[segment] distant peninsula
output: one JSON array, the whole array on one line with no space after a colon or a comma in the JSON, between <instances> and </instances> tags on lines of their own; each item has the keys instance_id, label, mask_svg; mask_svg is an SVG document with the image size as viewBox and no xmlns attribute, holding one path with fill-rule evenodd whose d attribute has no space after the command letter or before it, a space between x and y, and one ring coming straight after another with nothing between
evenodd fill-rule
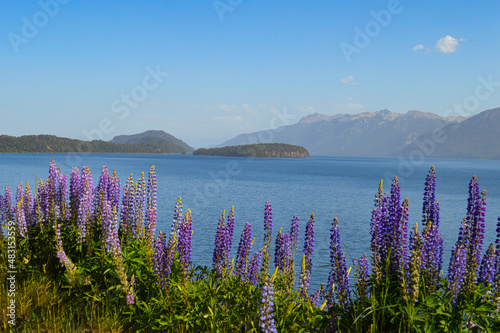
<instances>
[{"instance_id":1,"label":"distant peninsula","mask_svg":"<svg viewBox=\"0 0 500 333\"><path fill-rule=\"evenodd\" d=\"M280 143L263 143L259 144L241 145L233 146L229 146L218 148L212 148L206 149L202 148L194 151L192 155L222 156L241 157L252 157L275 158L302 158L309 157L309 153L305 148L300 146Z\"/></svg>"},{"instance_id":2,"label":"distant peninsula","mask_svg":"<svg viewBox=\"0 0 500 333\"><path fill-rule=\"evenodd\" d=\"M171 153L183 153L192 152L194 149L180 140L162 131L148 131L143 133L132 135L124 135L116 137L111 141L96 140L86 141L54 136L55 135L29 135L17 137L5 135L0 135L0 153L158 153L162 154Z\"/></svg>"}]
</instances>

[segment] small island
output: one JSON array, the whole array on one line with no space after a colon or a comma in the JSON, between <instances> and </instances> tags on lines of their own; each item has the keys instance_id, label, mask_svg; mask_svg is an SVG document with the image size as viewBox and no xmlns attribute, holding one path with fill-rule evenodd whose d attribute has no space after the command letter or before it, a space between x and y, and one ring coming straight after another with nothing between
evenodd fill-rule
<instances>
[{"instance_id":1,"label":"small island","mask_svg":"<svg viewBox=\"0 0 500 333\"><path fill-rule=\"evenodd\" d=\"M220 156L243 157L252 157L275 158L302 158L309 157L309 153L305 148L300 146L281 143L263 143L259 144L253 144L245 145L229 146L218 148L211 148L207 149L203 148L194 151L192 155Z\"/></svg>"}]
</instances>

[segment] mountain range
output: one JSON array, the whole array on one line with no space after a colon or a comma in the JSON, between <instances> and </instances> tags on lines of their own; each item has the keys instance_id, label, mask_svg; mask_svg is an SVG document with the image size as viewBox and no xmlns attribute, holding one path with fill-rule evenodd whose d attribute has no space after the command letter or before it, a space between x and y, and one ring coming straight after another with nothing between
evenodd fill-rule
<instances>
[{"instance_id":1,"label":"mountain range","mask_svg":"<svg viewBox=\"0 0 500 333\"><path fill-rule=\"evenodd\" d=\"M408 156L416 149L422 149L419 144L433 139L432 133L438 131L446 139L436 141L432 150L428 155L435 157L460 158L476 158L495 159L500 158L500 131L498 131L500 120L500 108L495 108L470 117L442 117L432 113L417 111L410 111L404 114L394 113L388 110L355 114L340 114L329 116L316 113L303 117L298 123L277 128L240 135L219 145L222 146L237 145L259 143L284 143L303 146L313 155L379 156Z\"/></svg>"}]
</instances>

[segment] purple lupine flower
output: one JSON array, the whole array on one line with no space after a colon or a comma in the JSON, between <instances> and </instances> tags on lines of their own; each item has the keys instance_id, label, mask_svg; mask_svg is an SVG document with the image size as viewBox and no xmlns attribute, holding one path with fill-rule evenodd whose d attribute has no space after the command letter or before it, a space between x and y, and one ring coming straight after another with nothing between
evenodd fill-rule
<instances>
[{"instance_id":1,"label":"purple lupine flower","mask_svg":"<svg viewBox=\"0 0 500 333\"><path fill-rule=\"evenodd\" d=\"M252 228L251 224L247 222L241 235L238 249L237 254L235 268L235 274L243 281L245 281L247 277L247 271L248 259L252 245Z\"/></svg>"},{"instance_id":2,"label":"purple lupine flower","mask_svg":"<svg viewBox=\"0 0 500 333\"><path fill-rule=\"evenodd\" d=\"M310 301L313 306L318 306L319 301L320 299L320 295L324 292L323 289L323 283L321 283L320 287L313 293L312 293L310 297Z\"/></svg>"},{"instance_id":3,"label":"purple lupine flower","mask_svg":"<svg viewBox=\"0 0 500 333\"><path fill-rule=\"evenodd\" d=\"M114 245L113 232L113 215L111 206L109 201L106 198L102 203L102 239L103 245L107 252L110 253Z\"/></svg>"},{"instance_id":4,"label":"purple lupine flower","mask_svg":"<svg viewBox=\"0 0 500 333\"><path fill-rule=\"evenodd\" d=\"M134 187L133 176L131 173L128 178L124 187L123 195L122 200L122 205L120 213L120 232L123 240L127 241L131 235L131 231L132 227L135 216L134 211Z\"/></svg>"},{"instance_id":5,"label":"purple lupine flower","mask_svg":"<svg viewBox=\"0 0 500 333\"><path fill-rule=\"evenodd\" d=\"M96 190L96 204L101 200L109 200L109 185L110 179L109 172L107 166L104 165L102 168L99 181Z\"/></svg>"},{"instance_id":6,"label":"purple lupine flower","mask_svg":"<svg viewBox=\"0 0 500 333\"><path fill-rule=\"evenodd\" d=\"M135 292L134 294L133 290L129 290L127 293L126 298L126 303L127 305L131 305L135 303Z\"/></svg>"},{"instance_id":7,"label":"purple lupine flower","mask_svg":"<svg viewBox=\"0 0 500 333\"><path fill-rule=\"evenodd\" d=\"M80 180L79 169L74 167L71 172L70 180L69 197L69 209L71 218L73 221L77 221L79 202L81 196L80 185L81 185Z\"/></svg>"},{"instance_id":8,"label":"purple lupine flower","mask_svg":"<svg viewBox=\"0 0 500 333\"><path fill-rule=\"evenodd\" d=\"M497 268L497 255L495 249L491 243L483 258L481 264L478 279L478 283L481 283L486 286L493 285Z\"/></svg>"},{"instance_id":9,"label":"purple lupine flower","mask_svg":"<svg viewBox=\"0 0 500 333\"><path fill-rule=\"evenodd\" d=\"M179 229L178 243L179 259L183 269L184 276L186 275L188 267L191 262L192 250L192 232L193 234L191 211L188 209Z\"/></svg>"},{"instance_id":10,"label":"purple lupine flower","mask_svg":"<svg viewBox=\"0 0 500 333\"><path fill-rule=\"evenodd\" d=\"M147 216L145 228L145 232L146 236L147 244L153 244L154 235L156 230L157 214L157 197L156 183L155 166L153 165L150 170L148 175L147 198Z\"/></svg>"},{"instance_id":11,"label":"purple lupine flower","mask_svg":"<svg viewBox=\"0 0 500 333\"><path fill-rule=\"evenodd\" d=\"M269 235L269 243L272 236L273 226L272 211L272 207L269 201L266 201L264 217L264 229L266 233L266 235Z\"/></svg>"},{"instance_id":12,"label":"purple lupine flower","mask_svg":"<svg viewBox=\"0 0 500 333\"><path fill-rule=\"evenodd\" d=\"M381 180L377 194L374 201L374 208L372 211L371 224L371 246L370 248L372 252L371 261L374 272L375 280L378 281L381 277L381 263L382 261L381 254L383 247L381 236L383 236L385 232L382 228L381 219L382 201L383 197L382 188L383 181Z\"/></svg>"},{"instance_id":13,"label":"purple lupine flower","mask_svg":"<svg viewBox=\"0 0 500 333\"><path fill-rule=\"evenodd\" d=\"M233 205L227 217L227 226L226 224L227 231L227 235L225 247L224 258L224 265L229 268L230 262L230 255L232 247L232 242L234 231L235 222L234 211L234 207Z\"/></svg>"},{"instance_id":14,"label":"purple lupine flower","mask_svg":"<svg viewBox=\"0 0 500 333\"><path fill-rule=\"evenodd\" d=\"M16 203L18 203L23 199L24 195L24 190L22 184L23 183L19 183L17 187L16 196Z\"/></svg>"},{"instance_id":15,"label":"purple lupine flower","mask_svg":"<svg viewBox=\"0 0 500 333\"><path fill-rule=\"evenodd\" d=\"M5 195L3 200L4 208L4 220L6 221L10 221L14 220L15 212L14 213L14 208L12 202L12 193L11 188L7 185L6 184L5 191Z\"/></svg>"},{"instance_id":16,"label":"purple lupine flower","mask_svg":"<svg viewBox=\"0 0 500 333\"><path fill-rule=\"evenodd\" d=\"M261 298L262 306L260 310L261 317L260 315L261 328L262 332L272 332L276 333L277 332L275 324L273 311L274 303L273 296L274 292L273 287L273 283L270 281L266 281L262 288L262 300Z\"/></svg>"},{"instance_id":17,"label":"purple lupine flower","mask_svg":"<svg viewBox=\"0 0 500 333\"><path fill-rule=\"evenodd\" d=\"M157 286L161 288L165 288L166 282L164 278L165 264L165 256L164 256L166 245L166 235L161 231L155 243L154 257L153 262L153 269L155 274L157 278Z\"/></svg>"},{"instance_id":18,"label":"purple lupine flower","mask_svg":"<svg viewBox=\"0 0 500 333\"><path fill-rule=\"evenodd\" d=\"M94 217L94 205L93 191L88 180L82 187L83 194L80 201L77 220L78 234L78 241L81 243L87 236L89 240L91 236L91 230L92 224Z\"/></svg>"},{"instance_id":19,"label":"purple lupine flower","mask_svg":"<svg viewBox=\"0 0 500 333\"><path fill-rule=\"evenodd\" d=\"M281 273L286 273L290 268L291 261L290 246L291 248L290 235L287 233L283 235L281 227L277 236L275 250L275 267L278 267Z\"/></svg>"},{"instance_id":20,"label":"purple lupine flower","mask_svg":"<svg viewBox=\"0 0 500 333\"><path fill-rule=\"evenodd\" d=\"M468 242L467 263L465 280L463 289L466 291L472 291L475 287L478 272L481 260L481 253L484 236L485 221L486 199L486 191L481 192L476 176L473 176L469 185L469 193L467 213L466 218L468 235L462 235L462 237L467 237Z\"/></svg>"},{"instance_id":21,"label":"purple lupine flower","mask_svg":"<svg viewBox=\"0 0 500 333\"><path fill-rule=\"evenodd\" d=\"M4 198L0 193L0 225L2 225L3 226L6 221L6 218L4 221L4 207L5 201L4 203ZM3 228L0 228L0 236L3 235Z\"/></svg>"},{"instance_id":22,"label":"purple lupine flower","mask_svg":"<svg viewBox=\"0 0 500 333\"><path fill-rule=\"evenodd\" d=\"M345 256L341 248L341 241L337 218L335 217L332 223L332 227L330 231L330 255L332 268L329 277L327 288L331 290L334 284L338 285L337 292L337 296L341 305L346 305L349 298L349 281L347 275L347 266Z\"/></svg>"},{"instance_id":23,"label":"purple lupine flower","mask_svg":"<svg viewBox=\"0 0 500 333\"><path fill-rule=\"evenodd\" d=\"M43 199L41 191L43 190L43 183L41 179L40 178L40 182L38 183L34 198L33 199L33 203L31 213L31 225L36 225L34 226L41 225L43 222L43 214L44 214L42 206L42 199Z\"/></svg>"},{"instance_id":24,"label":"purple lupine flower","mask_svg":"<svg viewBox=\"0 0 500 333\"><path fill-rule=\"evenodd\" d=\"M171 235L178 231L178 228L183 218L183 209L181 197L179 197L176 203L174 211L174 215L172 224L171 229Z\"/></svg>"},{"instance_id":25,"label":"purple lupine flower","mask_svg":"<svg viewBox=\"0 0 500 333\"><path fill-rule=\"evenodd\" d=\"M145 199L146 201L146 187L144 175L144 172L142 172L140 177L134 188L134 212L135 216L133 222L131 226L131 235L133 239L138 240L142 235L144 231L143 229L146 204Z\"/></svg>"},{"instance_id":26,"label":"purple lupine flower","mask_svg":"<svg viewBox=\"0 0 500 333\"><path fill-rule=\"evenodd\" d=\"M371 257L375 280L378 281L385 276L388 266L389 273L398 276L403 276L405 267L407 267L408 253L407 241L406 241L408 229L408 199L401 204L400 189L398 178L395 177L391 186L391 191L390 195L382 192L382 180L380 183L379 189L375 199L375 206L372 212L371 227L371 233L372 237L371 244L371 249L374 253Z\"/></svg>"},{"instance_id":27,"label":"purple lupine flower","mask_svg":"<svg viewBox=\"0 0 500 333\"><path fill-rule=\"evenodd\" d=\"M67 198L68 194L68 192L67 175L60 173L59 172L58 182L57 195L56 199L57 198L56 202L59 207L59 214L62 219L68 219L70 215L68 208Z\"/></svg>"},{"instance_id":28,"label":"purple lupine flower","mask_svg":"<svg viewBox=\"0 0 500 333\"><path fill-rule=\"evenodd\" d=\"M56 246L57 252L57 256L61 264L61 266L65 267L68 273L70 280L72 280L77 277L76 276L76 267L73 263L67 256L64 250L63 245L61 238L60 231L61 233L61 225L59 224L54 224L53 229L54 227L55 233Z\"/></svg>"},{"instance_id":29,"label":"purple lupine flower","mask_svg":"<svg viewBox=\"0 0 500 333\"><path fill-rule=\"evenodd\" d=\"M368 299L369 297L369 288L368 284L369 280L369 262L365 253L361 258L356 258L353 262L354 268L355 266L356 288L359 296L361 300Z\"/></svg>"},{"instance_id":30,"label":"purple lupine flower","mask_svg":"<svg viewBox=\"0 0 500 333\"><path fill-rule=\"evenodd\" d=\"M297 250L299 243L299 218L295 216L293 216L289 233L290 235L291 246L292 254L292 258Z\"/></svg>"},{"instance_id":31,"label":"purple lupine flower","mask_svg":"<svg viewBox=\"0 0 500 333\"><path fill-rule=\"evenodd\" d=\"M53 207L58 204L57 201L57 193L58 185L59 171L53 159L51 159L49 166L49 174L47 182L48 198L49 210L49 214L52 214L48 217L49 221L56 213Z\"/></svg>"},{"instance_id":32,"label":"purple lupine flower","mask_svg":"<svg viewBox=\"0 0 500 333\"><path fill-rule=\"evenodd\" d=\"M126 300L126 304L129 305L135 304L135 294L133 286L135 285L135 279L134 274L131 278L128 290L127 291Z\"/></svg>"},{"instance_id":33,"label":"purple lupine flower","mask_svg":"<svg viewBox=\"0 0 500 333\"><path fill-rule=\"evenodd\" d=\"M453 247L448 271L448 275L447 279L448 283L447 291L450 295L452 300L452 304L456 305L457 298L462 289L462 287L465 277L466 264L467 256L467 247L459 243Z\"/></svg>"},{"instance_id":34,"label":"purple lupine flower","mask_svg":"<svg viewBox=\"0 0 500 333\"><path fill-rule=\"evenodd\" d=\"M436 179L434 166L432 166L427 176L425 184L422 214L422 223L425 228L422 234L423 241L422 262L421 267L427 276L426 281L427 281L426 286L429 293L434 293L437 287L442 266L443 244L443 240L441 235L439 232L439 204L435 197Z\"/></svg>"},{"instance_id":35,"label":"purple lupine flower","mask_svg":"<svg viewBox=\"0 0 500 333\"><path fill-rule=\"evenodd\" d=\"M95 217L100 221L103 217L103 207L105 199L109 203L108 189L109 191L109 172L106 165L102 167L102 168L98 185L95 190L94 202L95 212Z\"/></svg>"},{"instance_id":36,"label":"purple lupine flower","mask_svg":"<svg viewBox=\"0 0 500 333\"><path fill-rule=\"evenodd\" d=\"M341 248L341 241L337 217L335 217L332 223L332 227L330 231L330 251L331 265L332 267L329 276L327 288L330 294L328 298L330 308L333 304L333 295L331 295L332 286L337 285L336 292L337 298L342 308L347 309L352 302L350 294L350 290L347 265L345 255Z\"/></svg>"},{"instance_id":37,"label":"purple lupine flower","mask_svg":"<svg viewBox=\"0 0 500 333\"><path fill-rule=\"evenodd\" d=\"M390 237L386 239L386 243L390 248L390 263L391 273L401 276L404 274L403 270L406 264L407 258L407 240L408 218L409 218L408 211L408 202L407 198L401 205L400 194L400 188L398 178L395 177L391 186L391 193L389 203L389 212L387 230Z\"/></svg>"},{"instance_id":38,"label":"purple lupine flower","mask_svg":"<svg viewBox=\"0 0 500 333\"><path fill-rule=\"evenodd\" d=\"M25 216L23 208L23 196L21 195L18 202L17 201L16 210L16 221L18 228L18 233L21 237L26 238L27 238L28 234L27 225ZM22 187L20 183L20 187L22 191ZM19 186L18 188L18 195L19 193Z\"/></svg>"},{"instance_id":39,"label":"purple lupine flower","mask_svg":"<svg viewBox=\"0 0 500 333\"><path fill-rule=\"evenodd\" d=\"M225 256L227 243L227 239L229 235L227 224L225 222L225 210L223 210L221 218L219 220L217 227L214 244L215 244L213 256L213 267L217 269L220 272L222 272L222 268L224 267L225 261L224 262Z\"/></svg>"},{"instance_id":40,"label":"purple lupine flower","mask_svg":"<svg viewBox=\"0 0 500 333\"><path fill-rule=\"evenodd\" d=\"M110 202L112 207L116 207L117 211L119 208L120 202L121 188L121 184L120 177L117 176L116 171L117 170L113 170L113 174L110 176L109 183L108 194Z\"/></svg>"},{"instance_id":41,"label":"purple lupine flower","mask_svg":"<svg viewBox=\"0 0 500 333\"><path fill-rule=\"evenodd\" d=\"M415 304L419 297L420 270L421 264L422 240L421 236L418 232L418 224L415 224L413 230L410 234L409 247L410 247L409 268L408 276L407 285L404 291L406 292L405 298L408 298L411 304Z\"/></svg>"},{"instance_id":42,"label":"purple lupine flower","mask_svg":"<svg viewBox=\"0 0 500 333\"><path fill-rule=\"evenodd\" d=\"M301 291L303 288L306 292L308 290L310 281L310 277L312 270L313 263L312 261L312 257L314 249L314 212L312 212L310 219L306 224L305 237L304 247L303 252L305 256L305 272L303 284Z\"/></svg>"},{"instance_id":43,"label":"purple lupine flower","mask_svg":"<svg viewBox=\"0 0 500 333\"><path fill-rule=\"evenodd\" d=\"M497 230L496 228L497 236L495 241L496 245L496 249L497 257L500 253L500 216L497 220Z\"/></svg>"},{"instance_id":44,"label":"purple lupine flower","mask_svg":"<svg viewBox=\"0 0 500 333\"><path fill-rule=\"evenodd\" d=\"M40 178L37 191L38 203L40 207L40 218L39 222L48 222L49 220L49 190L48 183L46 182L44 183Z\"/></svg>"},{"instance_id":45,"label":"purple lupine flower","mask_svg":"<svg viewBox=\"0 0 500 333\"><path fill-rule=\"evenodd\" d=\"M272 207L269 201L266 201L265 207L264 218L264 243L262 260L261 273L262 277L267 277L271 259L270 249L272 238L273 225L272 212Z\"/></svg>"},{"instance_id":46,"label":"purple lupine flower","mask_svg":"<svg viewBox=\"0 0 500 333\"><path fill-rule=\"evenodd\" d=\"M32 225L32 220L31 213L32 215L33 197L32 192L30 188L28 183L26 183L25 191L24 192L23 207L24 213L28 227Z\"/></svg>"},{"instance_id":47,"label":"purple lupine flower","mask_svg":"<svg viewBox=\"0 0 500 333\"><path fill-rule=\"evenodd\" d=\"M251 259L249 264L248 266L247 273L248 279L251 284L256 285L257 283L258 274L259 268L261 262L262 254L264 250L263 249L259 249L254 255Z\"/></svg>"},{"instance_id":48,"label":"purple lupine flower","mask_svg":"<svg viewBox=\"0 0 500 333\"><path fill-rule=\"evenodd\" d=\"M275 243L275 255L274 259L275 267L279 267L280 261L284 260L283 259L281 256L282 252L283 240L282 228L280 228L277 235Z\"/></svg>"},{"instance_id":49,"label":"purple lupine flower","mask_svg":"<svg viewBox=\"0 0 500 333\"><path fill-rule=\"evenodd\" d=\"M163 278L167 287L169 284L169 276L171 272L171 267L173 263L176 250L177 250L177 238L175 232L174 235L171 235L168 242L164 252L164 268L163 273L164 277Z\"/></svg>"}]
</instances>

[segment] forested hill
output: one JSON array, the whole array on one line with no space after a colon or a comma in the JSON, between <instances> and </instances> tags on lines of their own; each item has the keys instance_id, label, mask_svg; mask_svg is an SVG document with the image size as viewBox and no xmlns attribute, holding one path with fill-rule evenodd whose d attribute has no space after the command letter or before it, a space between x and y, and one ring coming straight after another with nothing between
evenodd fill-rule
<instances>
[{"instance_id":1,"label":"forested hill","mask_svg":"<svg viewBox=\"0 0 500 333\"><path fill-rule=\"evenodd\" d=\"M185 147L179 145L165 140L157 141L140 142L123 144L108 142L100 140L85 141L54 136L52 135L29 135L18 137L4 135L0 135L0 153L45 153L49 152L54 153L186 153Z\"/></svg>"},{"instance_id":2,"label":"forested hill","mask_svg":"<svg viewBox=\"0 0 500 333\"><path fill-rule=\"evenodd\" d=\"M286 158L298 158L309 157L309 152L304 148L300 146L280 143L275 143L271 144L254 144L248 145L228 146L219 148L199 149L194 151L193 155L225 156L240 157L263 157L268 158L272 157L279 158L283 157Z\"/></svg>"}]
</instances>

